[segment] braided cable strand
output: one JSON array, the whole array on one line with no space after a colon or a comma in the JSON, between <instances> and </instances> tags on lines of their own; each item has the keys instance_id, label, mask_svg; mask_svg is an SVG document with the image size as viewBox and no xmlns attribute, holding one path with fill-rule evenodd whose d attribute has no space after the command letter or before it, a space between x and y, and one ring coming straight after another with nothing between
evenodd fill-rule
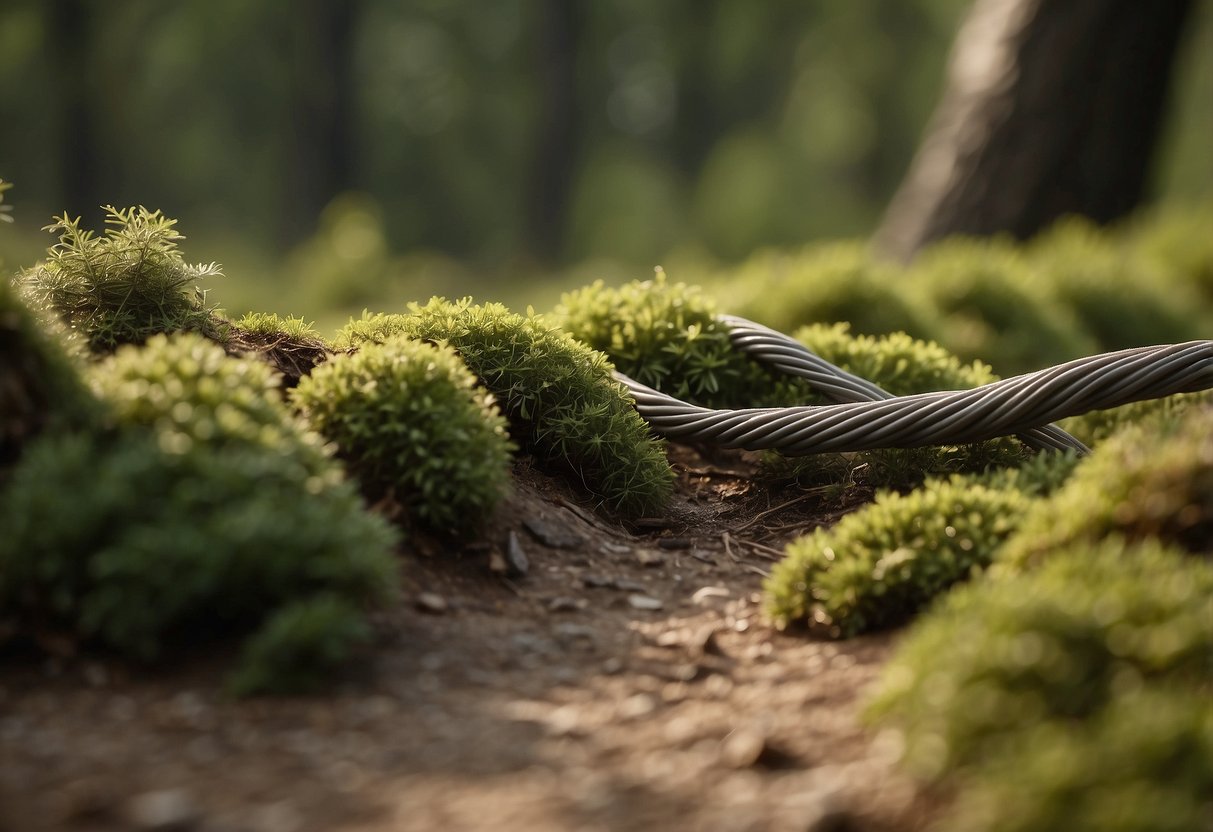
<instances>
[{"instance_id":1,"label":"braided cable strand","mask_svg":"<svg viewBox=\"0 0 1213 832\"><path fill-rule=\"evenodd\" d=\"M721 316L721 320L729 327L731 343L751 357L784 373L804 378L816 389L836 402L857 402L890 399L894 396L868 380L852 374L821 358L795 339L777 331L737 316ZM1057 426L1048 425L1026 429L1018 437L1030 447L1040 450L1071 450L1084 454L1090 451L1082 442Z\"/></svg>"},{"instance_id":2,"label":"braided cable strand","mask_svg":"<svg viewBox=\"0 0 1213 832\"><path fill-rule=\"evenodd\" d=\"M716 410L690 405L618 374L634 397L638 411L659 434L671 438L750 450L775 450L790 456L896 447L904 448L971 443L1017 433L1025 435L1037 446L1086 450L1084 445L1048 423L1066 417L1134 402L1213 387L1213 340L1131 349L1084 358L967 390L937 392L897 397L824 361L784 335L771 340L766 329L739 318L727 318L742 349L759 351L773 367L805 378L842 402L834 405Z\"/></svg>"}]
</instances>

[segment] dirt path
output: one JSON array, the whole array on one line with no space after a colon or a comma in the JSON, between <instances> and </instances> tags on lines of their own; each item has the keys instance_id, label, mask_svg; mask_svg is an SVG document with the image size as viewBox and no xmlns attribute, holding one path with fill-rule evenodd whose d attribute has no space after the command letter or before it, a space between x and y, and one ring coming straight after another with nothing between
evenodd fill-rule
<instances>
[{"instance_id":1,"label":"dirt path","mask_svg":"<svg viewBox=\"0 0 1213 832\"><path fill-rule=\"evenodd\" d=\"M52 663L11 656L0 662L0 828L7 832L45 829L276 832L411 830L910 830L921 828L930 814L928 802L891 768L897 751L887 739L861 730L856 705L891 650L889 635L834 643L770 630L761 620L758 591L772 555L762 547L840 515L847 507L761 490L741 457L711 464L683 453L679 495L669 517L627 529L594 516L557 483L521 467L518 490L483 540L457 552L432 542L403 557L405 600L380 619L381 640L333 694L315 699L232 701L221 693L221 657L197 658L154 676L93 658ZM511 531L529 561L525 575L505 576Z\"/></svg>"}]
</instances>

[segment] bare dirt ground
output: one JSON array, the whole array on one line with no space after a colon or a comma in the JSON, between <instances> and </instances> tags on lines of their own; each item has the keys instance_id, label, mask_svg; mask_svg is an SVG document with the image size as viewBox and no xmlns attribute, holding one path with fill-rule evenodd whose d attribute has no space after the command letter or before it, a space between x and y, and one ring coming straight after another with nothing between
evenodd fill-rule
<instances>
[{"instance_id":1,"label":"bare dirt ground","mask_svg":"<svg viewBox=\"0 0 1213 832\"><path fill-rule=\"evenodd\" d=\"M679 448L679 493L667 517L626 525L598 516L567 487L519 463L516 493L472 545L425 540L400 556L406 594L378 620L379 641L328 694L312 698L233 701L222 692L223 655L184 656L178 666L153 672L92 656L50 661L29 654L0 656L0 829L9 832L46 829L271 832L415 830L799 830L805 832L920 829L931 819L932 805L893 765L898 750L888 736L864 729L858 717L862 694L890 653L895 634L837 642L770 629L760 614L760 583L784 539L835 519L864 498L863 490L811 492L773 490L752 481L753 461L738 455L709 461Z\"/></svg>"}]
</instances>

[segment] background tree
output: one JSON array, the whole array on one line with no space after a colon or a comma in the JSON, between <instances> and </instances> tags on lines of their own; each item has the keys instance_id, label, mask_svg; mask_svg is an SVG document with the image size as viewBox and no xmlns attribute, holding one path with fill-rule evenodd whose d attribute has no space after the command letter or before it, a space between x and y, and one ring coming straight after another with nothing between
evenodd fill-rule
<instances>
[{"instance_id":1,"label":"background tree","mask_svg":"<svg viewBox=\"0 0 1213 832\"><path fill-rule=\"evenodd\" d=\"M1179 40L1194 5L1188 0L1163 0L1149 4L1126 0L978 0L957 36L944 94L908 175L895 196L875 237L881 251L905 260L930 241L957 234L983 236L1005 231L1024 239L1066 214L1080 214L1102 223L1124 216L1141 202L1161 130Z\"/></svg>"}]
</instances>

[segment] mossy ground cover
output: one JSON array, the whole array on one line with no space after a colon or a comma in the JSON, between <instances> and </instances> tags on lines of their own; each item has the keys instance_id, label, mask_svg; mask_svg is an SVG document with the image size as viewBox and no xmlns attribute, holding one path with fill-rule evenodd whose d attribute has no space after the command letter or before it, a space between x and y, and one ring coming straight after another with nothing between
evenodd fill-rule
<instances>
[{"instance_id":1,"label":"mossy ground cover","mask_svg":"<svg viewBox=\"0 0 1213 832\"><path fill-rule=\"evenodd\" d=\"M517 315L498 305L440 301L353 321L330 343L300 320L259 314L226 323L183 283L173 284L193 322L162 316L137 331L31 294L58 323L48 328L23 312L7 316L21 352L55 363L92 415L10 434L14 451L0 479L0 520L13 532L0 547L0 633L107 650L144 664L188 648L202 631L239 647L228 685L237 692L322 690L359 643L384 636L374 606L391 604L401 573L422 567L393 528L358 496L395 489L412 535L490 514L509 482L509 436L529 457L517 469L573 472L559 498L526 494L528 510L579 500L611 509L605 519L581 514L581 548L544 553L545 592L572 574L580 594L602 585L598 570L652 528L640 573L648 593L593 618L596 626L684 607L678 579L693 573L742 575L739 552L770 554L787 536L854 508L860 491L826 497L821 485L847 489L864 467L865 488L885 485L872 503L792 542L766 585L766 622L814 624L815 634L838 638L911 624L878 708L902 732L913 770L963 791L952 828L1104 828L1104 793L1155 796L1169 808L1147 818L1124 812L1124 829L1170 828L1199 812L1208 774L1192 763L1207 749L1207 722L1192 704L1208 687L1208 574L1203 466L1208 420L1200 395L1085 420L1097 451L1090 459L1030 454L1012 440L969 448L836 456L807 463L777 485L727 455L679 462L676 491L670 462L610 374L612 363L691 399L745 405L750 397L801 395L730 352L714 311L747 312L660 277L614 289L598 285L567 295L558 316ZM1145 232L1115 237L1058 237L1058 251L943 246L896 292L881 287L906 275L852 247L792 266L797 286L814 286L814 267L824 269L818 315L900 319L917 336L817 320L795 334L818 354L897 393L974 386L1001 369L1113 337L1088 304L1075 252L1122 250ZM228 356L256 338L314 344L293 378L258 358ZM41 338L52 345L72 325L100 356L118 350L83 372L68 354L27 349ZM519 618L593 609L594 599L557 593L520 600ZM1201 326L1200 299L1151 307L1148 326ZM1179 284L1204 261L1197 255L1169 260L1155 252L1144 259ZM71 246L101 259L97 239L62 229L60 260L74 263ZM422 569L475 570L471 541ZM1014 826L1005 807L1018 790L1035 796L1030 825ZM990 365L959 357L960 331L991 350ZM955 313L989 325L949 329L937 315L948 297ZM1036 333L1025 342L1001 337L1013 311ZM114 229L125 234L157 218L128 212ZM722 667L677 676L687 691ZM1132 758L1112 766L1098 750L1111 744ZM714 537L721 549L665 556ZM468 616L466 606L427 606L432 615ZM1154 411L1178 418L1120 429ZM619 516L650 516L632 527L608 526ZM160 266L179 267L174 237ZM550 540L508 517L512 532ZM347 473L314 431L339 447ZM596 630L586 626L569 636L592 644ZM401 625L401 605L390 605L392 628ZM758 759L783 759L760 743ZM600 546L603 527L622 531ZM126 278L157 283L137 268ZM1122 257L1128 280L1138 259Z\"/></svg>"}]
</instances>

